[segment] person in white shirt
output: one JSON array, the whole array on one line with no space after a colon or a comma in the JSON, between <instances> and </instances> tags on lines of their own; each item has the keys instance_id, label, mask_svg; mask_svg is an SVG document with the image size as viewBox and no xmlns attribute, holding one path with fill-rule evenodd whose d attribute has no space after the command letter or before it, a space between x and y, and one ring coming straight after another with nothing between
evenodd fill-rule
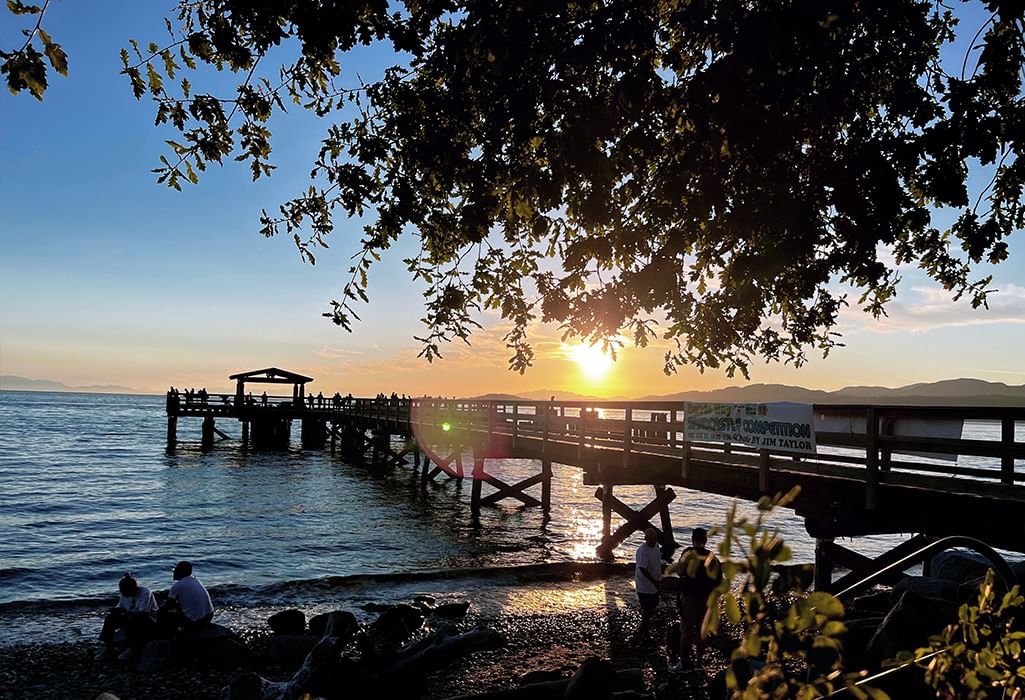
<instances>
[{"instance_id":1,"label":"person in white shirt","mask_svg":"<svg viewBox=\"0 0 1025 700\"><path fill-rule=\"evenodd\" d=\"M140 585L136 577L129 572L122 577L118 584L120 596L116 606L112 608L105 618L99 637L104 647L97 656L100 661L113 657L113 647L115 634L118 629L124 629L128 646L124 655L126 660L152 636L157 608L156 600L149 588Z\"/></svg>"},{"instance_id":2,"label":"person in white shirt","mask_svg":"<svg viewBox=\"0 0 1025 700\"><path fill-rule=\"evenodd\" d=\"M192 575L193 567L189 561L179 561L173 569L174 584L170 588L167 601L160 611L160 624L164 631L172 634L179 631L193 631L208 625L213 618L214 608L208 592L200 581Z\"/></svg>"},{"instance_id":3,"label":"person in white shirt","mask_svg":"<svg viewBox=\"0 0 1025 700\"><path fill-rule=\"evenodd\" d=\"M653 528L649 528L644 531L645 542L639 546L636 552L635 586L642 613L641 623L637 634L644 634L649 631L652 618L658 605L660 592L660 583L662 576L662 566L661 555L658 545L658 532Z\"/></svg>"}]
</instances>

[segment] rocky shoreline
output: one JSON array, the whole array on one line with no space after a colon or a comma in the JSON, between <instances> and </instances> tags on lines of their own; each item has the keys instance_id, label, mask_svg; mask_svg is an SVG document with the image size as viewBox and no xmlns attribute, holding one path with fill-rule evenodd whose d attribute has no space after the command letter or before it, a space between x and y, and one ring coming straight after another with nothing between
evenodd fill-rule
<instances>
[{"instance_id":1,"label":"rocky shoreline","mask_svg":"<svg viewBox=\"0 0 1025 700\"><path fill-rule=\"evenodd\" d=\"M459 601L422 595L389 603L365 603L362 609L330 612L284 608L257 624L234 625L227 645L212 653L197 648L148 668L94 660L99 644L93 641L17 645L0 648L0 699L57 698L92 700L106 692L120 700L190 698L230 700L293 695L312 675L330 676L330 688L346 687L354 698L371 696L378 684L400 688L405 698L452 698L505 691L504 699L532 697L513 690L525 684L571 678L591 657L608 661L605 673L629 674L638 688L633 696L660 699L723 698L720 673L741 634L739 629L723 626L703 658L703 672L676 676L668 672L663 633L676 618L671 596L664 595L649 636L637 636L639 614L631 578L614 576L602 579L521 582L478 590ZM875 668L899 651L913 649L956 618L957 606L973 596L988 563L967 553L949 552L934 557L933 577L909 576L890 589L869 591L847 604L845 655L852 668ZM326 668L308 669L327 638L338 637L325 647ZM408 672L412 657L415 683L395 685L393 675ZM1025 564L1016 563L1014 576L1025 576Z\"/></svg>"},{"instance_id":2,"label":"rocky shoreline","mask_svg":"<svg viewBox=\"0 0 1025 700\"><path fill-rule=\"evenodd\" d=\"M667 674L662 635L655 633L641 639L635 635L639 619L629 579L587 583L570 593L580 597L576 605L566 600L553 602L550 611L538 610L535 604L522 605L513 600L517 595L543 596L543 592L531 587L502 591L509 598L508 611L481 613L479 606L471 604L463 617L445 621L461 632L484 627L500 634L504 643L497 648L476 652L450 663L427 676L424 698L444 698L514 688L525 682L571 676L589 656L608 660L615 669L643 669L644 684L651 690L671 684L674 692L655 694L664 697L702 697L703 677L678 678ZM229 654L216 658L197 658L148 673L140 673L133 665L93 660L100 645L94 641L17 645L0 648L0 698L81 698L91 700L105 692L122 699L221 698L223 690L242 674L251 673L276 683L290 680L299 664L295 659L274 661L272 657L283 655L278 636L268 627L234 630L250 654ZM653 629L663 630L673 619L671 600L667 597L660 609ZM710 674L726 663L723 652L710 652Z\"/></svg>"},{"instance_id":3,"label":"rocky shoreline","mask_svg":"<svg viewBox=\"0 0 1025 700\"><path fill-rule=\"evenodd\" d=\"M461 630L485 626L502 634L505 644L494 650L476 652L428 675L424 698L446 698L514 688L525 682L570 676L589 657L608 659L616 669L642 668L648 689L671 684L677 686L672 694L659 693L663 697L704 697L680 692L687 684L699 691L704 678L678 678L668 675L662 641L657 633L642 638L634 634L640 617L631 608L584 606L574 612L510 614L484 618L471 610L456 626ZM124 663L93 660L99 644L90 642L12 646L0 649L0 698L95 698L105 692L122 699L218 698L237 676L251 671L273 682L286 682L298 664L271 661L267 653L276 635L269 628L242 630L239 637L254 655L225 660L197 659L145 674ZM672 619L669 601L660 608L654 629L662 629ZM709 656L725 662L723 655L712 652Z\"/></svg>"}]
</instances>

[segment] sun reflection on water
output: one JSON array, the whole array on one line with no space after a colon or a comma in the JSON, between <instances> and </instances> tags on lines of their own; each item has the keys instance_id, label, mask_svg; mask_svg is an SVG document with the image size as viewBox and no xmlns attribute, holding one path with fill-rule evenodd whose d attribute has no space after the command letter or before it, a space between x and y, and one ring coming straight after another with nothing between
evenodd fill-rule
<instances>
[{"instance_id":1,"label":"sun reflection on water","mask_svg":"<svg viewBox=\"0 0 1025 700\"><path fill-rule=\"evenodd\" d=\"M607 585L604 581L588 584L581 583L541 588L532 587L509 590L505 608L508 613L525 615L536 614L554 614L580 611L584 609L605 608L623 608L629 605L618 591Z\"/></svg>"}]
</instances>

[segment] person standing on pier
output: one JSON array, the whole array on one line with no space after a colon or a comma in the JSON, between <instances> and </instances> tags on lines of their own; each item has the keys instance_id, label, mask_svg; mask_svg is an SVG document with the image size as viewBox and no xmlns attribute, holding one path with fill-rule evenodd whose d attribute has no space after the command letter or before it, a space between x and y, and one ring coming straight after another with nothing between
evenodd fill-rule
<instances>
[{"instance_id":1,"label":"person standing on pier","mask_svg":"<svg viewBox=\"0 0 1025 700\"><path fill-rule=\"evenodd\" d=\"M641 609L641 622L638 631L639 635L647 634L659 600L662 571L661 553L658 544L658 532L653 528L647 528L644 533L645 541L637 549L635 557L636 566L635 573L635 586Z\"/></svg>"},{"instance_id":2,"label":"person standing on pier","mask_svg":"<svg viewBox=\"0 0 1025 700\"><path fill-rule=\"evenodd\" d=\"M678 561L667 567L666 574L679 572L680 578L677 594L677 605L680 618L680 638L679 659L668 667L671 672L680 673L696 669L708 643L702 634L702 628L707 611L708 597L722 580L721 563L707 548L707 530L699 527L692 531L692 545L683 550ZM696 647L696 657L692 655L692 647Z\"/></svg>"}]
</instances>

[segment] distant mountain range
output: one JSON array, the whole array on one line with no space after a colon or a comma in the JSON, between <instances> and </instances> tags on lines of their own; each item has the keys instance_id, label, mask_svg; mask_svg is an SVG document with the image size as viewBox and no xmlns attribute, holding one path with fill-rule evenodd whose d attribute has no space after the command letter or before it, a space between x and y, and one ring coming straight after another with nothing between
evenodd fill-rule
<instances>
[{"instance_id":1,"label":"distant mountain range","mask_svg":"<svg viewBox=\"0 0 1025 700\"><path fill-rule=\"evenodd\" d=\"M145 394L153 392L116 385L104 385L70 386L61 382L45 379L33 379L12 375L0 375L0 390L17 391L64 392Z\"/></svg>"},{"instance_id":2,"label":"distant mountain range","mask_svg":"<svg viewBox=\"0 0 1025 700\"><path fill-rule=\"evenodd\" d=\"M779 384L754 384L746 386L735 386L707 391L689 391L663 395L648 395L632 400L643 401L689 401L735 403L787 402L845 404L958 405L963 406L1025 406L1025 385L1018 386L973 379L962 378L928 383L919 383L896 388L876 386L850 386L832 392ZM585 396L557 390L537 390L518 395L500 394L487 395L478 398L544 400L554 395L558 400L622 400Z\"/></svg>"},{"instance_id":3,"label":"distant mountain range","mask_svg":"<svg viewBox=\"0 0 1025 700\"><path fill-rule=\"evenodd\" d=\"M962 378L928 383L918 383L896 388L877 386L850 386L832 392L779 384L755 384L729 387L707 391L690 391L661 395L649 395L632 399L625 397L612 398L583 395L561 390L539 389L518 394L492 393L474 397L483 400L547 400L553 396L562 401L596 401L625 400L648 401L690 401L736 403L751 403L784 401L804 403L859 404L953 405L968 406L1025 406L1025 385L1018 386L975 379ZM13 375L0 375L0 390L15 391L70 392L149 394L156 392L117 385L70 386L59 381L27 378Z\"/></svg>"}]
</instances>

